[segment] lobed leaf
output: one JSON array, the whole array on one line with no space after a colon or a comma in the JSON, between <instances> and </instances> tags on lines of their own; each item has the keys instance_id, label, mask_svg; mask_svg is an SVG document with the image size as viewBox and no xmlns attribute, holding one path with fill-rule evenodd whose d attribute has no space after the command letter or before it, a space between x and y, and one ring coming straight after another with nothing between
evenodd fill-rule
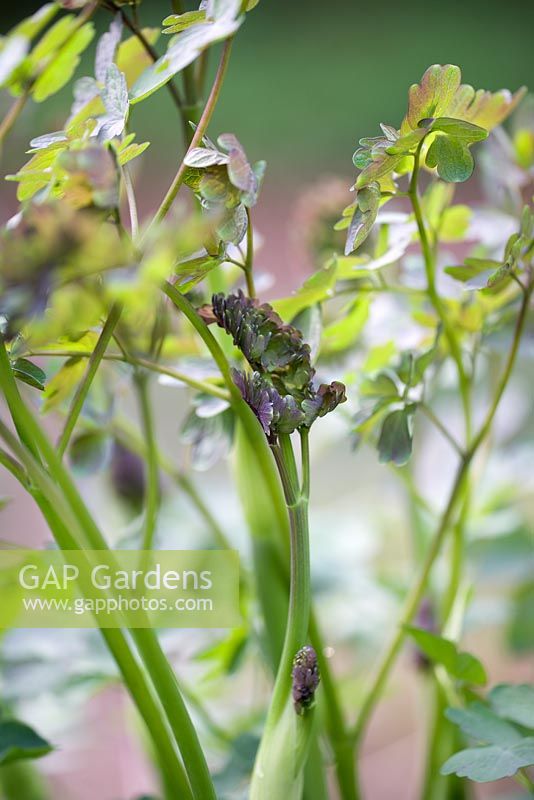
<instances>
[{"instance_id":1,"label":"lobed leaf","mask_svg":"<svg viewBox=\"0 0 534 800\"><path fill-rule=\"evenodd\" d=\"M508 746L496 745L466 749L457 753L447 760L441 769L443 775L455 774L460 777L465 777L477 782L488 782L512 776L520 769L534 764L534 736Z\"/></svg>"},{"instance_id":2,"label":"lobed leaf","mask_svg":"<svg viewBox=\"0 0 534 800\"><path fill-rule=\"evenodd\" d=\"M493 688L488 697L489 702L497 714L502 717L534 730L534 685L525 684L515 685L502 684Z\"/></svg>"},{"instance_id":3,"label":"lobed leaf","mask_svg":"<svg viewBox=\"0 0 534 800\"><path fill-rule=\"evenodd\" d=\"M472 174L474 167L474 159L464 141L451 136L439 135L431 144L426 155L426 165L431 168L436 168L439 175L444 181L455 183L466 181Z\"/></svg>"},{"instance_id":4,"label":"lobed leaf","mask_svg":"<svg viewBox=\"0 0 534 800\"><path fill-rule=\"evenodd\" d=\"M393 411L386 416L383 422L378 442L379 462L384 463L392 462L398 466L402 466L408 462L411 456L412 450L413 428L412 430L413 409L407 407Z\"/></svg>"},{"instance_id":5,"label":"lobed leaf","mask_svg":"<svg viewBox=\"0 0 534 800\"><path fill-rule=\"evenodd\" d=\"M483 666L480 661L469 653L460 652L454 642L424 629L410 626L406 626L406 631L415 641L418 646L430 660L443 666L452 677L467 683L480 685L486 683L487 677Z\"/></svg>"},{"instance_id":6,"label":"lobed leaf","mask_svg":"<svg viewBox=\"0 0 534 800\"><path fill-rule=\"evenodd\" d=\"M507 745L514 744L522 739L521 733L514 727L499 717L489 708L481 703L473 703L467 709L451 708L447 709L445 714L448 719L459 727L468 736L480 742L499 745L503 744Z\"/></svg>"}]
</instances>

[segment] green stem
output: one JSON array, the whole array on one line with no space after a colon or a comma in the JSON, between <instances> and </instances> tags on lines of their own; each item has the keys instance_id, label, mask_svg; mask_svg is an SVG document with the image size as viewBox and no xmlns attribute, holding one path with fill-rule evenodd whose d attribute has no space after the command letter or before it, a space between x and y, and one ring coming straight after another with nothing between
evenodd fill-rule
<instances>
[{"instance_id":1,"label":"green stem","mask_svg":"<svg viewBox=\"0 0 534 800\"><path fill-rule=\"evenodd\" d=\"M484 422L472 441L469 452L474 453L479 447L488 434L490 430L501 399L505 391L514 367L521 339L527 316L531 296L534 289L534 283L530 283L524 292L519 314L516 323L512 345L500 380L492 402Z\"/></svg>"},{"instance_id":2,"label":"green stem","mask_svg":"<svg viewBox=\"0 0 534 800\"><path fill-rule=\"evenodd\" d=\"M459 456L463 457L463 451L460 445L449 431L429 406L422 402L421 401L418 405L421 410L428 418L436 428L450 444Z\"/></svg>"},{"instance_id":3,"label":"green stem","mask_svg":"<svg viewBox=\"0 0 534 800\"><path fill-rule=\"evenodd\" d=\"M514 779L534 797L534 783L531 779L526 769L520 769L516 775Z\"/></svg>"},{"instance_id":4,"label":"green stem","mask_svg":"<svg viewBox=\"0 0 534 800\"><path fill-rule=\"evenodd\" d=\"M232 47L233 36L225 42L213 85L198 125L191 140L188 152L199 145L206 132L218 100L228 65ZM188 167L183 160L169 188L146 233L165 218L173 203L184 180Z\"/></svg>"},{"instance_id":5,"label":"green stem","mask_svg":"<svg viewBox=\"0 0 534 800\"><path fill-rule=\"evenodd\" d=\"M24 488L28 489L29 484L27 475L22 465L7 452L0 447L0 463Z\"/></svg>"},{"instance_id":6,"label":"green stem","mask_svg":"<svg viewBox=\"0 0 534 800\"><path fill-rule=\"evenodd\" d=\"M470 464L489 431L499 404L513 369L525 323L532 287L525 292L516 323L512 346L496 393L487 415L458 468L449 498L426 556L419 577L408 595L395 633L381 660L370 688L363 702L354 731L355 742L359 743L368 721L383 691L387 679L400 651L405 635L404 626L409 625L418 609L425 592L433 565L440 552L452 517L462 493Z\"/></svg>"},{"instance_id":7,"label":"green stem","mask_svg":"<svg viewBox=\"0 0 534 800\"><path fill-rule=\"evenodd\" d=\"M335 681L332 675L328 661L324 654L321 634L314 614L312 609L310 620L309 634L311 642L316 652L321 678L321 689L325 701L323 707L329 741L334 755L334 763L341 800L357 800L357 790L355 776L355 762L352 739L346 725Z\"/></svg>"},{"instance_id":8,"label":"green stem","mask_svg":"<svg viewBox=\"0 0 534 800\"><path fill-rule=\"evenodd\" d=\"M272 447L282 482L290 521L290 584L288 616L284 643L265 728L266 732L275 725L282 713L289 696L291 681L292 662L297 652L305 644L309 628L311 601L308 523L308 499L300 491L293 452L289 434L281 434L279 438L279 444Z\"/></svg>"},{"instance_id":9,"label":"green stem","mask_svg":"<svg viewBox=\"0 0 534 800\"><path fill-rule=\"evenodd\" d=\"M435 310L442 325L458 372L460 391L466 424L466 440L469 444L471 415L470 406L469 378L466 373L459 344L454 329L451 324L447 312L437 291L435 281L435 254L429 240L424 220L418 192L418 180L420 169L420 157L425 138L419 145L414 157L414 165L408 193L416 220L424 261L427 280L427 293L431 303Z\"/></svg>"},{"instance_id":10,"label":"green stem","mask_svg":"<svg viewBox=\"0 0 534 800\"><path fill-rule=\"evenodd\" d=\"M184 793L184 798L193 799L184 769L175 749L170 729L166 723L163 707L159 702L143 670L132 653L127 640L122 629L101 629L101 634L118 666L127 687L153 739L164 775L172 780ZM33 486L30 492L41 510L58 545L64 550L83 550L87 537L79 517L74 513L57 485L30 453L19 443L4 424L0 421L0 435L12 450L25 465L32 480ZM0 377L3 381L2 364L0 359ZM7 384L2 382L2 389Z\"/></svg>"},{"instance_id":11,"label":"green stem","mask_svg":"<svg viewBox=\"0 0 534 800\"><path fill-rule=\"evenodd\" d=\"M64 427L57 446L57 451L60 458L64 455L94 378L103 358L116 326L120 318L122 310L121 305L115 304L110 311L94 350L90 356L87 369L83 378L78 386L72 401Z\"/></svg>"},{"instance_id":12,"label":"green stem","mask_svg":"<svg viewBox=\"0 0 534 800\"><path fill-rule=\"evenodd\" d=\"M404 609L398 622L396 631L382 658L370 688L362 704L354 731L354 737L357 744L359 743L368 721L383 691L385 684L402 646L405 635L404 626L410 624L418 609L423 598L434 562L440 552L449 524L464 482L469 460L463 460L459 468L446 507L443 513L438 527L425 558L419 577L409 593L404 605Z\"/></svg>"},{"instance_id":13,"label":"green stem","mask_svg":"<svg viewBox=\"0 0 534 800\"><path fill-rule=\"evenodd\" d=\"M264 434L254 414L243 400L239 391L233 382L229 366L225 356L217 341L187 298L178 292L175 287L168 283L163 286L163 291L187 318L205 343L218 367L230 393L230 401L235 412L240 420L266 485L278 523L278 546L283 554L285 543L282 533L287 530L287 511L280 494L279 483L273 463L273 459ZM350 788L350 775L354 770L352 754L348 758L346 754L351 748L347 745L337 747L339 760L342 764L341 768L345 776L344 781L347 786L344 800L353 800L355 790ZM309 456L307 438L305 434L303 448L303 492L309 490ZM321 669L323 684L333 686L330 669L326 659L322 659ZM327 714L335 713L337 707L338 713L331 727L333 732L341 716L338 702L334 705L328 702ZM317 625L314 629L313 643L317 652L322 654L323 647ZM285 560L280 556L280 568L286 578ZM286 470L285 463L278 463L279 469Z\"/></svg>"},{"instance_id":14,"label":"green stem","mask_svg":"<svg viewBox=\"0 0 534 800\"><path fill-rule=\"evenodd\" d=\"M111 361L120 361L131 364L133 366L141 367L155 373L167 376L185 384L198 391L204 393L226 400L230 399L229 393L208 381L199 381L178 370L161 365L143 358L136 357L130 354L107 353L102 356L102 360ZM58 350L46 351L32 350L26 354L35 357L63 357L68 358L72 357L85 358L91 358L92 352L81 352L74 350Z\"/></svg>"},{"instance_id":15,"label":"green stem","mask_svg":"<svg viewBox=\"0 0 534 800\"><path fill-rule=\"evenodd\" d=\"M248 295L252 298L256 297L256 293L253 270L254 252L253 235L253 231L250 208L246 207L247 223L247 243L246 258L244 263L244 267Z\"/></svg>"},{"instance_id":16,"label":"green stem","mask_svg":"<svg viewBox=\"0 0 534 800\"><path fill-rule=\"evenodd\" d=\"M143 438L146 444L146 460L147 472L145 486L144 521L144 530L142 542L142 551L152 550L160 501L158 458L157 445L152 411L149 394L149 380L147 374L139 371L135 376L134 381L136 387L140 410Z\"/></svg>"},{"instance_id":17,"label":"green stem","mask_svg":"<svg viewBox=\"0 0 534 800\"><path fill-rule=\"evenodd\" d=\"M142 46L153 62L156 62L159 58L157 53L145 36L141 28L132 20L128 17L123 8L116 5L112 0L108 0L108 5L115 13L119 13L123 22L126 26L137 38ZM182 116L182 108L183 104L177 87L171 78L166 85L173 101Z\"/></svg>"},{"instance_id":18,"label":"green stem","mask_svg":"<svg viewBox=\"0 0 534 800\"><path fill-rule=\"evenodd\" d=\"M29 89L17 97L0 123L0 147L17 121L24 108L26 103L30 95Z\"/></svg>"}]
</instances>

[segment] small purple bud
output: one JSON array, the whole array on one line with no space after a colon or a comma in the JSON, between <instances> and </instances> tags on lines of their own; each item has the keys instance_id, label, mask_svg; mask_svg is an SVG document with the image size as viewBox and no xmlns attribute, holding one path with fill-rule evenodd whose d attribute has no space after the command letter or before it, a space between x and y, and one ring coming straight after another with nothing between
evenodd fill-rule
<instances>
[{"instance_id":1,"label":"small purple bud","mask_svg":"<svg viewBox=\"0 0 534 800\"><path fill-rule=\"evenodd\" d=\"M112 458L110 467L112 484L118 496L137 513L141 511L145 489L144 465L141 458L116 440L113 446Z\"/></svg>"},{"instance_id":2,"label":"small purple bud","mask_svg":"<svg viewBox=\"0 0 534 800\"><path fill-rule=\"evenodd\" d=\"M434 610L432 602L429 597L424 597L421 603L415 621L415 626L431 633L437 633L438 629L435 618ZM416 668L424 672L428 670L431 666L431 662L425 654L415 646L413 656Z\"/></svg>"},{"instance_id":3,"label":"small purple bud","mask_svg":"<svg viewBox=\"0 0 534 800\"><path fill-rule=\"evenodd\" d=\"M320 675L317 660L317 656L313 647L309 646L304 646L297 653L293 661L292 676L292 694L295 711L298 715L303 715L307 709L313 705L315 693L320 681Z\"/></svg>"}]
</instances>

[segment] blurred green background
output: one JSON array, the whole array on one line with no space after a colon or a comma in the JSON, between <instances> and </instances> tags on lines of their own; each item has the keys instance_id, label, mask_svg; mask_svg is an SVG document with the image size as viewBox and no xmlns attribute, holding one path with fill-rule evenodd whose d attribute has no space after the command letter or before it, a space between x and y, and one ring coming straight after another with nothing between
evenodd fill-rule
<instances>
[{"instance_id":1,"label":"blurred green background","mask_svg":"<svg viewBox=\"0 0 534 800\"><path fill-rule=\"evenodd\" d=\"M311 175L330 170L350 171L352 153L360 136L375 134L379 121L399 125L405 108L407 89L431 63L456 63L462 67L465 82L493 90L504 87L515 89L523 84L534 86L533 46L534 4L528 0L454 0L443 2L416 0L383 0L371 4L352 0L261 0L238 35L224 91L212 127L214 131L232 129L245 144L251 158L267 158L271 178L289 171ZM153 145L150 158L155 169L169 157L174 167L178 150L180 128L165 92L160 92L136 108L133 126L139 133L138 140L149 139ZM38 120L27 118L42 132L62 123L67 97L62 93L38 110ZM170 1L144 0L139 10L142 24L155 25L170 11ZM40 6L41 2L2 3L2 29L7 30L16 19ZM164 106L167 124L154 126L153 122ZM91 67L87 62L79 67L79 76ZM165 46L165 37L161 37L158 48Z\"/></svg>"}]
</instances>

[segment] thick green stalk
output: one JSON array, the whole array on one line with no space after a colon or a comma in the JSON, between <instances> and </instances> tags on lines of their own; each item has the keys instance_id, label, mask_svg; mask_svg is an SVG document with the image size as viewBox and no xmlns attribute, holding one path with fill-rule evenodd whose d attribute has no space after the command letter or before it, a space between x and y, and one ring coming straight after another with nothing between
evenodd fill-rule
<instances>
[{"instance_id":1,"label":"thick green stalk","mask_svg":"<svg viewBox=\"0 0 534 800\"><path fill-rule=\"evenodd\" d=\"M182 755L195 796L204 800L215 800L213 787L197 735L180 693L174 673L161 648L153 629L136 629L131 632L142 659L158 693ZM22 401L15 384L3 342L0 348L0 382L12 414L38 446L47 465L49 472L85 533L88 547L95 550L108 550L107 544L82 500L74 484L58 458L54 449Z\"/></svg>"},{"instance_id":2,"label":"thick green stalk","mask_svg":"<svg viewBox=\"0 0 534 800\"><path fill-rule=\"evenodd\" d=\"M132 653L124 632L120 629L101 629L101 634L118 666L128 690L151 734L165 780L170 781L184 793L184 798L194 799L185 772L174 745L172 733L166 722L163 706L159 702L143 670ZM30 479L31 489L30 493L41 510L59 547L64 550L84 550L87 545L87 538L83 527L55 483L36 460L15 438L0 420L0 435L23 462Z\"/></svg>"},{"instance_id":3,"label":"thick green stalk","mask_svg":"<svg viewBox=\"0 0 534 800\"><path fill-rule=\"evenodd\" d=\"M19 761L3 766L0 770L0 797L3 800L49 800L50 796L49 790L45 783L45 781L36 768L30 761Z\"/></svg>"},{"instance_id":4,"label":"thick green stalk","mask_svg":"<svg viewBox=\"0 0 534 800\"><path fill-rule=\"evenodd\" d=\"M200 336L209 350L228 388L232 406L242 425L245 436L253 453L271 501L271 506L276 519L277 551L275 558L279 565L281 575L287 581L287 569L285 565L286 538L285 534L288 524L288 515L280 489L280 481L274 468L274 462L264 434L254 414L243 400L239 391L233 382L229 365L223 352L214 336L189 301L172 284L166 283L163 287L163 291L186 317ZM338 744L338 737L332 740L332 744L336 751L336 761L342 764L343 800L354 800L354 779L351 784L350 774L354 771L353 758L346 755L350 748L348 735L343 737L343 744ZM340 732L339 722L342 717L339 703L333 691L326 707L327 716L331 718L328 730ZM303 442L303 492L309 492L308 442L305 436ZM322 658L322 683L330 687L334 685L327 660ZM323 646L317 626L314 626L312 642L318 654L322 654Z\"/></svg>"},{"instance_id":5,"label":"thick green stalk","mask_svg":"<svg viewBox=\"0 0 534 800\"><path fill-rule=\"evenodd\" d=\"M144 516L144 529L142 541L142 551L152 550L153 545L160 499L158 456L153 417L149 394L149 379L145 372L137 372L134 381L137 391L139 403L143 436L146 446L146 469Z\"/></svg>"},{"instance_id":6,"label":"thick green stalk","mask_svg":"<svg viewBox=\"0 0 534 800\"><path fill-rule=\"evenodd\" d=\"M331 672L328 660L324 654L324 648L315 615L311 610L309 633L311 642L316 651L321 679L321 691L324 697L324 714L326 729L334 757L334 764L341 800L354 800L358 798L355 772L356 766L352 739L345 720L339 697L337 686Z\"/></svg>"},{"instance_id":7,"label":"thick green stalk","mask_svg":"<svg viewBox=\"0 0 534 800\"><path fill-rule=\"evenodd\" d=\"M94 378L104 356L109 343L120 318L122 310L120 305L116 304L112 307L93 351L89 358L87 369L75 393L57 446L57 450L60 457L64 455Z\"/></svg>"},{"instance_id":8,"label":"thick green stalk","mask_svg":"<svg viewBox=\"0 0 534 800\"><path fill-rule=\"evenodd\" d=\"M275 725L282 713L290 692L292 663L295 655L306 642L309 625L311 601L308 518L308 499L299 489L295 463L289 434L284 434L279 437L281 444L272 448L282 481L290 522L290 588L288 616L284 644L265 729Z\"/></svg>"},{"instance_id":9,"label":"thick green stalk","mask_svg":"<svg viewBox=\"0 0 534 800\"><path fill-rule=\"evenodd\" d=\"M279 443L272 446L282 483L290 521L290 582L288 614L283 649L279 664L270 705L255 763L250 794L252 800L266 800L283 795L288 800L295 800L302 795L303 772L314 735L312 709L300 716L295 712L291 699L291 676L294 657L306 642L308 634L311 600L308 524L308 498L301 492L290 436L285 434L279 436Z\"/></svg>"},{"instance_id":10,"label":"thick green stalk","mask_svg":"<svg viewBox=\"0 0 534 800\"><path fill-rule=\"evenodd\" d=\"M233 382L228 361L214 336L186 297L170 284L166 283L163 287L163 291L176 306L186 317L200 336L209 350L226 384L231 404L235 412L242 424L245 432L254 450L257 461L271 497L279 525L279 532L283 531L287 524L287 513L283 503L280 499L280 492L278 479L274 469L272 457L264 434L254 414L242 398L240 392Z\"/></svg>"}]
</instances>

